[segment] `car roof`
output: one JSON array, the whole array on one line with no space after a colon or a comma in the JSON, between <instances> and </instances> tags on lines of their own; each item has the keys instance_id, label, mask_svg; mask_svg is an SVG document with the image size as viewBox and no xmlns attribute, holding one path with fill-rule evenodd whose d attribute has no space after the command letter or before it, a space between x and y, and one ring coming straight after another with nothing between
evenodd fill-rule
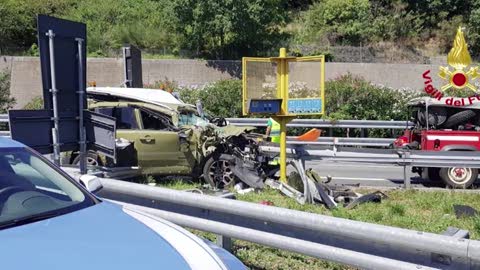
<instances>
[{"instance_id":1,"label":"car roof","mask_svg":"<svg viewBox=\"0 0 480 270\"><path fill-rule=\"evenodd\" d=\"M27 147L23 144L19 142L6 137L0 137L0 148L24 148Z\"/></svg>"},{"instance_id":2,"label":"car roof","mask_svg":"<svg viewBox=\"0 0 480 270\"><path fill-rule=\"evenodd\" d=\"M174 97L171 93L161 90L141 88L133 88L111 87L87 87L87 93L92 94L98 94L103 95L114 96L119 98L123 98L136 100L144 102L157 104L164 105L187 105L181 101Z\"/></svg>"},{"instance_id":3,"label":"car roof","mask_svg":"<svg viewBox=\"0 0 480 270\"><path fill-rule=\"evenodd\" d=\"M175 110L171 108L149 103L134 101L97 101L95 100L90 103L89 104L89 108L93 108L112 107L124 107L133 105L134 106L150 109L172 116L176 114Z\"/></svg>"},{"instance_id":4,"label":"car roof","mask_svg":"<svg viewBox=\"0 0 480 270\"><path fill-rule=\"evenodd\" d=\"M161 107L165 109L170 110L174 113L178 112L179 110L196 112L196 106L184 102L178 99L168 92L161 90L141 88L104 87L89 87L87 90L88 95L94 100L106 102L140 102L145 104L149 104Z\"/></svg>"}]
</instances>

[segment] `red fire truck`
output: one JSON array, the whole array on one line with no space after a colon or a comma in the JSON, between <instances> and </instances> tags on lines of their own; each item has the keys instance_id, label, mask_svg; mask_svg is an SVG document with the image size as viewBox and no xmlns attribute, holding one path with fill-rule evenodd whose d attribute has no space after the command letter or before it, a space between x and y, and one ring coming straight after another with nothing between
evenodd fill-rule
<instances>
[{"instance_id":1,"label":"red fire truck","mask_svg":"<svg viewBox=\"0 0 480 270\"><path fill-rule=\"evenodd\" d=\"M447 105L446 98L438 100L433 98L423 97L411 101L409 105L412 112L412 120L416 125L406 130L402 136L396 139L393 145L397 148L406 148L418 150L439 151L480 151L480 103L462 104L461 106ZM441 168L422 168L414 167L413 171L419 173L422 178L433 180L441 180L448 186L455 188L468 188L477 180L478 174L478 169L461 167Z\"/></svg>"}]
</instances>

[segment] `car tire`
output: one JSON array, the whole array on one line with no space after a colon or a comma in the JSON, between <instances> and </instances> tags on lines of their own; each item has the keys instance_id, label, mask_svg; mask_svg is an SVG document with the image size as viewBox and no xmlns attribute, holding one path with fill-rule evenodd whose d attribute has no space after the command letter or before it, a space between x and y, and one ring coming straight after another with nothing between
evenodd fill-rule
<instances>
[{"instance_id":1,"label":"car tire","mask_svg":"<svg viewBox=\"0 0 480 270\"><path fill-rule=\"evenodd\" d=\"M475 125L480 126L480 112L476 112L476 116L474 121Z\"/></svg>"},{"instance_id":2,"label":"car tire","mask_svg":"<svg viewBox=\"0 0 480 270\"><path fill-rule=\"evenodd\" d=\"M450 116L446 122L444 123L444 127L448 128L452 128L457 125L460 124L464 123L477 115L475 113L473 110L465 110L456 113Z\"/></svg>"},{"instance_id":3,"label":"car tire","mask_svg":"<svg viewBox=\"0 0 480 270\"><path fill-rule=\"evenodd\" d=\"M204 164L203 169L203 177L208 184L214 189L225 189L231 187L233 187L236 181L236 177L235 175L229 166L229 160L221 155L211 155Z\"/></svg>"},{"instance_id":4,"label":"car tire","mask_svg":"<svg viewBox=\"0 0 480 270\"><path fill-rule=\"evenodd\" d=\"M103 164L101 160L98 155L94 152L88 152L87 155L87 165L94 166L103 166ZM78 155L73 159L72 164L74 165L78 165L80 162L80 155Z\"/></svg>"},{"instance_id":5,"label":"car tire","mask_svg":"<svg viewBox=\"0 0 480 270\"><path fill-rule=\"evenodd\" d=\"M447 186L457 189L463 189L468 188L477 180L478 174L478 169L468 168L451 167L449 168L441 168L439 172L440 177Z\"/></svg>"},{"instance_id":6,"label":"car tire","mask_svg":"<svg viewBox=\"0 0 480 270\"><path fill-rule=\"evenodd\" d=\"M446 108L442 107L429 107L428 114L428 122L429 126L441 126L447 119L447 112ZM418 110L417 114L417 118L420 124L424 126L426 125L426 114L427 116L426 110L423 108Z\"/></svg>"},{"instance_id":7,"label":"car tire","mask_svg":"<svg viewBox=\"0 0 480 270\"><path fill-rule=\"evenodd\" d=\"M427 168L423 168L421 177L426 180L434 181L438 181L442 179L441 178L439 173L441 168L429 167Z\"/></svg>"}]
</instances>

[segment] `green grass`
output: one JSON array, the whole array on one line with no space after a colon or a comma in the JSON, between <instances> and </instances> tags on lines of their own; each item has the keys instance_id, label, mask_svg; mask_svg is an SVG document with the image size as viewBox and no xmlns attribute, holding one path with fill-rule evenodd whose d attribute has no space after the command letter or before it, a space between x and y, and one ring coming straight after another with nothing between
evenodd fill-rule
<instances>
[{"instance_id":1,"label":"green grass","mask_svg":"<svg viewBox=\"0 0 480 270\"><path fill-rule=\"evenodd\" d=\"M237 194L237 200L259 203L263 201L270 201L275 206L342 218L416 230L437 233L441 233L450 226L468 230L472 239L480 239L480 217L461 218L457 220L453 208L453 204L464 204L480 210L480 194L466 193L452 190L431 192L410 190L394 190L385 192L389 197L381 203L366 203L349 210L342 206L330 211L320 204L314 205L310 204L300 205L294 200L284 196L275 190L267 188L260 192L253 192L242 195ZM233 253L252 269L353 269L348 267L297 254L234 239ZM167 182L158 181L160 186L176 189L191 189L200 185L185 180L179 181L172 180ZM214 234L195 231L195 233L214 241ZM360 190L364 194L373 190Z\"/></svg>"},{"instance_id":2,"label":"green grass","mask_svg":"<svg viewBox=\"0 0 480 270\"><path fill-rule=\"evenodd\" d=\"M450 226L461 228L470 231L472 239L480 239L480 217L474 218L463 218L457 219L453 209L453 205L458 204L464 204L480 210L480 194L466 193L455 191L440 191L432 192L411 190L407 191L403 190L395 190L386 192L389 198L380 203L366 203L358 206L351 210L341 207L331 210L326 209L323 205L300 205L293 200L282 195L275 190L267 189L261 192L236 196L240 200L255 202L259 202L263 200L269 200L276 206L308 212L373 223L410 229L436 233L441 233ZM372 190L363 190L364 194Z\"/></svg>"}]
</instances>

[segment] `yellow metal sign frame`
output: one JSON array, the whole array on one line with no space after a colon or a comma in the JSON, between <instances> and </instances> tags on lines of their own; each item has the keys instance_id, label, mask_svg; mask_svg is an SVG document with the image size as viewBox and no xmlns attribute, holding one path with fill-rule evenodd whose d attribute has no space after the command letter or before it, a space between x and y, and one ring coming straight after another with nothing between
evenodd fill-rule
<instances>
[{"instance_id":1,"label":"yellow metal sign frame","mask_svg":"<svg viewBox=\"0 0 480 270\"><path fill-rule=\"evenodd\" d=\"M276 97L283 100L281 113L279 115L296 117L294 116L309 115L323 115L325 110L325 57L322 55L318 56L298 57L286 57L286 49L282 55L282 48L280 51L280 56L278 57L263 58L257 57L242 57L242 80L243 84L242 93L242 113L244 116L248 115L247 105L248 101L248 91L247 87L248 75L247 63L252 62L275 63L277 64L277 79L276 88L277 90ZM288 106L289 100L308 100L312 98L289 98L289 64L293 62L319 62L320 64L319 76L320 80L319 95L318 97L321 101L321 111L308 113L309 112L297 113L289 113Z\"/></svg>"},{"instance_id":2,"label":"yellow metal sign frame","mask_svg":"<svg viewBox=\"0 0 480 270\"><path fill-rule=\"evenodd\" d=\"M300 57L287 59L286 88L289 84L289 64L292 62L320 62L320 70L319 74L320 82L319 98L321 99L321 112L304 113L288 114L289 116L312 115L323 115L325 110L325 57L322 55L316 56ZM291 100L308 100L312 98L293 98L287 97L287 105L286 109L288 113L288 101ZM287 87L287 93L290 91Z\"/></svg>"},{"instance_id":3,"label":"yellow metal sign frame","mask_svg":"<svg viewBox=\"0 0 480 270\"><path fill-rule=\"evenodd\" d=\"M300 57L287 57L286 49L281 47L279 57L264 58L252 57L246 57L242 58L242 80L243 84L242 95L242 109L243 115L248 115L247 107L248 97L248 88L247 90L248 74L247 63L252 62L260 62L277 63L276 80L276 96L278 99L282 99L281 110L279 114L272 116L276 121L280 123L281 130L280 133L280 180L286 182L286 127L287 123L297 116L304 115L322 115L325 110L325 57L322 55L318 56ZM320 112L304 113L297 113L291 114L288 109L289 103L289 63L293 62L320 62L320 74L318 74L320 78L320 90L319 97L321 104L321 108ZM314 100L311 98L293 98L290 100Z\"/></svg>"},{"instance_id":4,"label":"yellow metal sign frame","mask_svg":"<svg viewBox=\"0 0 480 270\"><path fill-rule=\"evenodd\" d=\"M276 62L274 61L270 58L248 57L243 57L242 60L242 113L244 116L248 115L247 108L248 97L247 90L247 79L248 75L247 64L249 62L259 62L268 63L272 63ZM278 73L277 75L277 97L279 93L278 82Z\"/></svg>"}]
</instances>

